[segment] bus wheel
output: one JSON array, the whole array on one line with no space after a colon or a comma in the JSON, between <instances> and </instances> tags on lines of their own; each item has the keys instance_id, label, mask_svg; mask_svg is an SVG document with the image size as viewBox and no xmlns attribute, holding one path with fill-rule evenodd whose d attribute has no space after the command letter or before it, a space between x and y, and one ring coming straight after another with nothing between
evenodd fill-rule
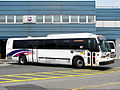
<instances>
[{"instance_id":1,"label":"bus wheel","mask_svg":"<svg viewBox=\"0 0 120 90\"><path fill-rule=\"evenodd\" d=\"M25 55L20 55L19 58L19 64L23 65L27 63L27 60Z\"/></svg>"},{"instance_id":2,"label":"bus wheel","mask_svg":"<svg viewBox=\"0 0 120 90\"><path fill-rule=\"evenodd\" d=\"M85 67L84 60L78 57L76 57L73 62L74 67L78 68L82 68Z\"/></svg>"}]
</instances>

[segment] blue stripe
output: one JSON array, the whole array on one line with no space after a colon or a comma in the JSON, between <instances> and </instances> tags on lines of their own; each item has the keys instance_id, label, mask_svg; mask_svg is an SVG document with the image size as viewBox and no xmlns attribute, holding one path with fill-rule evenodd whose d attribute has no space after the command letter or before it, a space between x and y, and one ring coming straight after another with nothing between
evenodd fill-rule
<instances>
[{"instance_id":1,"label":"blue stripe","mask_svg":"<svg viewBox=\"0 0 120 90\"><path fill-rule=\"evenodd\" d=\"M7 56L11 56L15 54L16 53L23 51L30 51L32 50L22 49L20 50L15 50L7 54Z\"/></svg>"}]
</instances>

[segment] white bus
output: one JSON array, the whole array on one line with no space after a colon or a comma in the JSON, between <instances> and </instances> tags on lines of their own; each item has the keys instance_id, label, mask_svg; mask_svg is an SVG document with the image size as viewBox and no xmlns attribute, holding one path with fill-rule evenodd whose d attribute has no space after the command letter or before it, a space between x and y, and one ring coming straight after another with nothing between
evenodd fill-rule
<instances>
[{"instance_id":1,"label":"white bus","mask_svg":"<svg viewBox=\"0 0 120 90\"><path fill-rule=\"evenodd\" d=\"M115 50L115 45L114 41L108 41L109 44L111 49L111 57L114 58L115 58L116 55Z\"/></svg>"},{"instance_id":2,"label":"white bus","mask_svg":"<svg viewBox=\"0 0 120 90\"><path fill-rule=\"evenodd\" d=\"M11 59L20 63L21 64L25 64L28 62L39 63L56 64L62 64L73 65L73 66L81 68L85 66L96 66L110 64L114 63L113 57L112 59L110 56L110 50L109 45L103 36L99 36L91 33L77 33L73 34L57 34L49 35L46 37L37 37L19 38L12 38L8 39L6 49L6 53L7 59Z\"/></svg>"}]
</instances>

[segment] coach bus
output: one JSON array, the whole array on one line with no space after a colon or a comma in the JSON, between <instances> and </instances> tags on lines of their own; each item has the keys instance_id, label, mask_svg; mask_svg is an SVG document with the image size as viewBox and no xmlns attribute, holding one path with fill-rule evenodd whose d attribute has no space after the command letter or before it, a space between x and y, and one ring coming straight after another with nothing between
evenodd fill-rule
<instances>
[{"instance_id":1,"label":"coach bus","mask_svg":"<svg viewBox=\"0 0 120 90\"><path fill-rule=\"evenodd\" d=\"M38 63L55 64L63 64L72 65L76 67L81 68L87 66L94 66L105 65L114 63L113 57L112 59L110 56L110 47L107 41L103 36L97 35L90 33L76 33L72 34L52 34L45 37L36 37L18 38L12 38L8 39L6 47L6 53L7 59L13 59L11 60L16 61L20 64L25 64L28 62Z\"/></svg>"}]
</instances>

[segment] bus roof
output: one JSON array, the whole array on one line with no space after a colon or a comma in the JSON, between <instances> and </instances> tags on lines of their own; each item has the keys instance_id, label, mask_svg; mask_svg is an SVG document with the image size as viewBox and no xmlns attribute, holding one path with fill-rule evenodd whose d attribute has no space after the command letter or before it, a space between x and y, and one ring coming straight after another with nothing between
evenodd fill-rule
<instances>
[{"instance_id":1,"label":"bus roof","mask_svg":"<svg viewBox=\"0 0 120 90\"><path fill-rule=\"evenodd\" d=\"M98 36L96 34L88 33L68 33L66 34L51 34L46 37L33 37L19 38L11 38L9 39L15 40L19 40L32 39L58 39L71 38L94 38Z\"/></svg>"},{"instance_id":2,"label":"bus roof","mask_svg":"<svg viewBox=\"0 0 120 90\"><path fill-rule=\"evenodd\" d=\"M92 37L90 38L97 36L95 34L89 33L69 33L65 34L51 34L46 37L49 38L89 38Z\"/></svg>"}]
</instances>

